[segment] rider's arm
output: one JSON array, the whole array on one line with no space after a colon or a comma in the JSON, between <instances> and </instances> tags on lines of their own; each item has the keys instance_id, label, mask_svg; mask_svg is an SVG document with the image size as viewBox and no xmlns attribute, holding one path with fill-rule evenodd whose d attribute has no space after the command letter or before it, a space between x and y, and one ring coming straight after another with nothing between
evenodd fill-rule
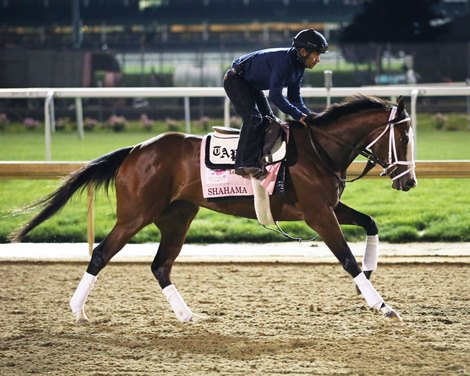
<instances>
[{"instance_id":1,"label":"rider's arm","mask_svg":"<svg viewBox=\"0 0 470 376\"><path fill-rule=\"evenodd\" d=\"M293 84L288 87L287 96L288 101L300 111L304 114L308 114L312 112L306 107L302 97L301 96L300 91L302 79L302 77Z\"/></svg>"},{"instance_id":2,"label":"rider's arm","mask_svg":"<svg viewBox=\"0 0 470 376\"><path fill-rule=\"evenodd\" d=\"M304 115L310 113L308 112L304 113L291 103L283 96L282 91L284 87L284 83L289 73L288 67L286 67L282 64L277 64L273 67L270 79L269 92L269 100L273 103L283 112L289 115L296 120L300 120Z\"/></svg>"}]
</instances>

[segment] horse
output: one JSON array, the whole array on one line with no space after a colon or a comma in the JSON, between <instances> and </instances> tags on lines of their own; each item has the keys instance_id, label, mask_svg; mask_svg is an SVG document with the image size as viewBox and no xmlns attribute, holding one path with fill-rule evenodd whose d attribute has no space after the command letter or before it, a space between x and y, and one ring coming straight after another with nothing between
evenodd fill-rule
<instances>
[{"instance_id":1,"label":"horse","mask_svg":"<svg viewBox=\"0 0 470 376\"><path fill-rule=\"evenodd\" d=\"M357 290L371 309L389 320L401 321L399 313L386 303L370 281L371 274L376 269L378 260L378 226L373 218L350 207L340 200L347 181L347 168L358 155L365 155L368 161L362 177L377 163L385 169L382 174L391 177L393 188L405 192L417 185L413 152L413 134L410 120L401 96L396 103L380 98L358 94L339 103L328 106L323 113L308 116L306 125L294 120L288 120L290 131L286 162L285 193L271 196L270 206L275 221L303 221L318 234L353 280ZM189 308L171 280L170 274L175 261L181 250L191 223L201 207L225 214L256 219L253 198L247 198L219 201L208 201L203 196L199 170L202 136L173 132L162 134L134 146L121 148L94 160L79 170L70 174L58 189L33 204L40 212L10 236L10 240L18 242L36 227L58 212L74 194L88 187L108 189L114 182L116 198L116 223L106 237L94 248L87 268L70 301L70 307L77 322L86 322L85 303L99 273L136 233L149 224L155 224L160 231L161 240L151 266L151 270L178 320L184 323L197 321L203 318ZM342 233L341 225L355 225L363 228L366 235L366 245L361 267L353 255Z\"/></svg>"}]
</instances>

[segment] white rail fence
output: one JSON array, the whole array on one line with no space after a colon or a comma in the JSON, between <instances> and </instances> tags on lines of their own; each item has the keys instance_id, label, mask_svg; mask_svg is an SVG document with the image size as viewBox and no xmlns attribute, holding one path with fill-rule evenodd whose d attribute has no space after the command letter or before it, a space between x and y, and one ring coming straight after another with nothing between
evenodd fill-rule
<instances>
[{"instance_id":1,"label":"white rail fence","mask_svg":"<svg viewBox=\"0 0 470 376\"><path fill-rule=\"evenodd\" d=\"M224 124L228 127L230 116L230 102L222 88L190 87L186 88L180 87L175 88L171 87L157 87L153 88L20 88L0 89L0 98L16 98L20 99L37 98L44 98L45 136L45 157L46 161L51 161L51 138L55 127L54 98L71 98L75 100L77 127L80 139L84 139L82 98L184 98L184 105L186 132L190 133L190 98L212 97L225 98L224 113ZM331 97L346 97L357 93L395 98L401 95L411 98L410 114L416 136L416 129L417 97L422 96L449 96L453 97L460 96L470 97L470 86L458 86L450 85L416 86L382 86L360 87L302 88L302 94L304 98L314 97L326 99L326 103L330 103Z\"/></svg>"}]
</instances>

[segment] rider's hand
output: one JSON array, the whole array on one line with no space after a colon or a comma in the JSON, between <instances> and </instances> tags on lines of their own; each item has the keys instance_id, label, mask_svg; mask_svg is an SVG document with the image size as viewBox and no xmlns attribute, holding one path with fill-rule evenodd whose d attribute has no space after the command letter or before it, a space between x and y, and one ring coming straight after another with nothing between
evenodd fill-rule
<instances>
[{"instance_id":1,"label":"rider's hand","mask_svg":"<svg viewBox=\"0 0 470 376\"><path fill-rule=\"evenodd\" d=\"M306 129L307 127L308 126L306 122L307 116L305 115L303 116L299 119L299 121Z\"/></svg>"}]
</instances>

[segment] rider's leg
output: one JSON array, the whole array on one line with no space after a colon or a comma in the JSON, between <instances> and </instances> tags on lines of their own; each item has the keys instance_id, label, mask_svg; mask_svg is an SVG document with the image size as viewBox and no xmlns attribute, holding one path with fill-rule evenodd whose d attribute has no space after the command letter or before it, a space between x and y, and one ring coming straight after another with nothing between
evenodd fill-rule
<instances>
[{"instance_id":1,"label":"rider's leg","mask_svg":"<svg viewBox=\"0 0 470 376\"><path fill-rule=\"evenodd\" d=\"M275 117L274 113L265 94L261 91L259 91L255 93L255 98L256 104L260 113L261 113L263 117L266 116Z\"/></svg>"},{"instance_id":2,"label":"rider's leg","mask_svg":"<svg viewBox=\"0 0 470 376\"><path fill-rule=\"evenodd\" d=\"M259 166L259 160L261 152L262 132L263 131L262 124L263 118L257 106L257 100L260 96L259 92L243 80L239 75L227 74L224 79L224 88L236 111L241 117L243 121L237 152L236 162L235 160L236 173L241 175L250 174L254 174L261 172Z\"/></svg>"}]
</instances>

